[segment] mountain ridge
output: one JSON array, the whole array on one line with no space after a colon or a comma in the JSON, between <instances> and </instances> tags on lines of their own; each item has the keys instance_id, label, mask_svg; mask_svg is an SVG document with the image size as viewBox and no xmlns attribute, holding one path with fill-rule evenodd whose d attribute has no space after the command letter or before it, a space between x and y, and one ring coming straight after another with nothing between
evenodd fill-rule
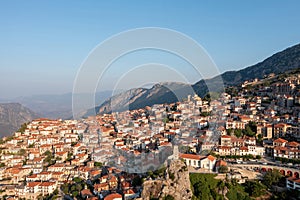
<instances>
[{"instance_id":1,"label":"mountain ridge","mask_svg":"<svg viewBox=\"0 0 300 200\"><path fill-rule=\"evenodd\" d=\"M249 66L239 70L231 71L227 71L210 79L202 79L191 85L186 84L181 90L185 88L192 88L194 91L183 92L184 95L193 94L195 93L201 97L202 97L209 92L217 92L224 91L224 88L218 87L224 84L224 87L231 86L235 86L242 83L247 80L258 78L262 78L272 73L277 74L292 70L300 67L300 43L293 46L289 47L270 56L254 65ZM174 98L171 93L177 92L172 89L167 91L164 87L161 87L161 91L154 91L158 88L154 88L157 84L149 89L142 88L130 89L132 94L141 95L138 91L143 91L142 98L135 96L129 96L127 91L107 99L103 104L94 108L96 112L100 114L105 113L109 113L113 111L120 111L128 109L130 110L135 109L142 108L146 106L150 106L161 103L173 103L182 99ZM156 98L147 99L146 93L150 96L155 92L159 94ZM122 104L117 104L114 102L122 102ZM115 109L110 109L112 104ZM207 91L209 87L210 91ZM135 101L131 100L135 98Z\"/></svg>"},{"instance_id":2,"label":"mountain ridge","mask_svg":"<svg viewBox=\"0 0 300 200\"><path fill-rule=\"evenodd\" d=\"M193 87L196 93L200 96L204 96L208 91L206 85L208 84L212 85L216 79L221 79L225 87L230 86L235 86L244 82L244 81L253 79L257 78L261 78L272 73L277 74L285 72L290 70L295 69L300 67L300 43L293 46L289 47L270 56L258 63L244 68L239 70L227 71L217 76L210 79L204 81L203 79L195 83ZM206 88L201 90L198 88Z\"/></svg>"},{"instance_id":3,"label":"mountain ridge","mask_svg":"<svg viewBox=\"0 0 300 200\"><path fill-rule=\"evenodd\" d=\"M179 99L181 100L191 93L192 90L191 85L177 82L166 82L164 83L160 83L156 84L152 87L150 89L142 88L131 89L117 95L105 101L100 107L96 107L96 112L101 113L116 111L123 111L128 109L131 110L159 103L171 103ZM144 101L145 98L148 101Z\"/></svg>"},{"instance_id":4,"label":"mountain ridge","mask_svg":"<svg viewBox=\"0 0 300 200\"><path fill-rule=\"evenodd\" d=\"M39 115L35 113L31 110L29 108L25 107L19 103L0 103L0 135L1 137L11 135L13 132L18 130L24 122L25 123L29 122L32 120L39 117Z\"/></svg>"}]
</instances>

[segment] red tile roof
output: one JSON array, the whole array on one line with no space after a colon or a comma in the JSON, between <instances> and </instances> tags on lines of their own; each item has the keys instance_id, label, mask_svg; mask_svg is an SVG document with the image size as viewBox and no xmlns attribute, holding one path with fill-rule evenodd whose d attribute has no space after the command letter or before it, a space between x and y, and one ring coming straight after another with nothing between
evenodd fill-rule
<instances>
[{"instance_id":1,"label":"red tile roof","mask_svg":"<svg viewBox=\"0 0 300 200\"><path fill-rule=\"evenodd\" d=\"M231 138L231 136L227 135L222 135L221 138Z\"/></svg>"},{"instance_id":2,"label":"red tile roof","mask_svg":"<svg viewBox=\"0 0 300 200\"><path fill-rule=\"evenodd\" d=\"M54 182L43 182L38 186L47 187L51 186L55 184Z\"/></svg>"},{"instance_id":3,"label":"red tile roof","mask_svg":"<svg viewBox=\"0 0 300 200\"><path fill-rule=\"evenodd\" d=\"M214 161L216 158L214 156L210 155L207 156L207 157L210 161Z\"/></svg>"},{"instance_id":4,"label":"red tile roof","mask_svg":"<svg viewBox=\"0 0 300 200\"><path fill-rule=\"evenodd\" d=\"M27 185L27 187L34 187L39 185L40 184L42 183L40 182L28 182Z\"/></svg>"},{"instance_id":5,"label":"red tile roof","mask_svg":"<svg viewBox=\"0 0 300 200\"><path fill-rule=\"evenodd\" d=\"M188 154L182 154L181 153L180 158L189 159L200 160L202 157L200 155Z\"/></svg>"},{"instance_id":6,"label":"red tile roof","mask_svg":"<svg viewBox=\"0 0 300 200\"><path fill-rule=\"evenodd\" d=\"M93 195L89 189L85 189L81 191L81 195L87 195L92 196Z\"/></svg>"},{"instance_id":7,"label":"red tile roof","mask_svg":"<svg viewBox=\"0 0 300 200\"><path fill-rule=\"evenodd\" d=\"M113 200L118 198L122 198L122 195L117 193L113 194L110 194L103 199L106 200Z\"/></svg>"},{"instance_id":8,"label":"red tile roof","mask_svg":"<svg viewBox=\"0 0 300 200\"><path fill-rule=\"evenodd\" d=\"M223 161L224 160L219 160L218 162L217 160L216 166L227 166L227 162Z\"/></svg>"},{"instance_id":9,"label":"red tile roof","mask_svg":"<svg viewBox=\"0 0 300 200\"><path fill-rule=\"evenodd\" d=\"M276 143L284 143L288 142L288 141L281 138L279 138L273 141Z\"/></svg>"},{"instance_id":10,"label":"red tile roof","mask_svg":"<svg viewBox=\"0 0 300 200\"><path fill-rule=\"evenodd\" d=\"M248 148L244 146L243 146L239 148L241 149L239 150L246 150L247 152Z\"/></svg>"},{"instance_id":11,"label":"red tile roof","mask_svg":"<svg viewBox=\"0 0 300 200\"><path fill-rule=\"evenodd\" d=\"M294 141L291 142L290 143L289 141L288 146L295 147L299 146L299 143L298 143Z\"/></svg>"}]
</instances>

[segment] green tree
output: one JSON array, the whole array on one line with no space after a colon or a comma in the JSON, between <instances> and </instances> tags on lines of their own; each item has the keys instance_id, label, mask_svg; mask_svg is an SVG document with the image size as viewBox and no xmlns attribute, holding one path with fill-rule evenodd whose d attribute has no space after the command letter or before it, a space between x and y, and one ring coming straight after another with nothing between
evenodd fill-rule
<instances>
[{"instance_id":1,"label":"green tree","mask_svg":"<svg viewBox=\"0 0 300 200\"><path fill-rule=\"evenodd\" d=\"M94 162L94 166L98 167L102 167L103 165L103 163L99 162Z\"/></svg>"},{"instance_id":2,"label":"green tree","mask_svg":"<svg viewBox=\"0 0 300 200\"><path fill-rule=\"evenodd\" d=\"M59 189L55 189L53 193L55 195L57 195L59 193L58 190Z\"/></svg>"},{"instance_id":3,"label":"green tree","mask_svg":"<svg viewBox=\"0 0 300 200\"><path fill-rule=\"evenodd\" d=\"M263 181L262 181L264 185L265 185L269 188L273 185L277 185L282 177L283 175L277 170L275 169L271 171L267 171L263 177Z\"/></svg>"},{"instance_id":4,"label":"green tree","mask_svg":"<svg viewBox=\"0 0 300 200\"><path fill-rule=\"evenodd\" d=\"M228 171L228 167L226 166L220 166L218 170L220 174L221 173L227 173Z\"/></svg>"},{"instance_id":5,"label":"green tree","mask_svg":"<svg viewBox=\"0 0 300 200\"><path fill-rule=\"evenodd\" d=\"M263 138L262 134L258 134L257 137L257 141L258 143L262 143L263 139Z\"/></svg>"},{"instance_id":6,"label":"green tree","mask_svg":"<svg viewBox=\"0 0 300 200\"><path fill-rule=\"evenodd\" d=\"M171 173L169 170L169 177L173 182L175 178L175 177L174 173Z\"/></svg>"},{"instance_id":7,"label":"green tree","mask_svg":"<svg viewBox=\"0 0 300 200\"><path fill-rule=\"evenodd\" d=\"M73 153L72 152L68 152L67 159L65 160L69 161L72 160L73 156Z\"/></svg>"},{"instance_id":8,"label":"green tree","mask_svg":"<svg viewBox=\"0 0 300 200\"><path fill-rule=\"evenodd\" d=\"M219 99L220 95L220 93L216 92L210 92L210 98L211 100L215 100Z\"/></svg>"},{"instance_id":9,"label":"green tree","mask_svg":"<svg viewBox=\"0 0 300 200\"><path fill-rule=\"evenodd\" d=\"M164 197L163 200L174 200L176 198L172 197L174 196L168 195Z\"/></svg>"},{"instance_id":10,"label":"green tree","mask_svg":"<svg viewBox=\"0 0 300 200\"><path fill-rule=\"evenodd\" d=\"M207 93L203 98L204 101L206 101L210 102L211 101L211 97L210 93Z\"/></svg>"},{"instance_id":11,"label":"green tree","mask_svg":"<svg viewBox=\"0 0 300 200\"><path fill-rule=\"evenodd\" d=\"M24 149L20 149L18 153L20 155L24 155L26 152L26 150Z\"/></svg>"},{"instance_id":12,"label":"green tree","mask_svg":"<svg viewBox=\"0 0 300 200\"><path fill-rule=\"evenodd\" d=\"M143 182L142 178L139 176L135 176L132 181L132 186L136 187L137 186L141 186Z\"/></svg>"},{"instance_id":13,"label":"green tree","mask_svg":"<svg viewBox=\"0 0 300 200\"><path fill-rule=\"evenodd\" d=\"M264 194L265 194L266 190L265 192L266 187L262 184L256 181L246 181L245 185L244 183L245 190L250 196L254 197L258 197Z\"/></svg>"},{"instance_id":14,"label":"green tree","mask_svg":"<svg viewBox=\"0 0 300 200\"><path fill-rule=\"evenodd\" d=\"M34 148L35 147L35 143L31 144L27 147L30 148Z\"/></svg>"},{"instance_id":15,"label":"green tree","mask_svg":"<svg viewBox=\"0 0 300 200\"><path fill-rule=\"evenodd\" d=\"M233 185L227 193L226 196L229 200L251 200L251 199L247 193L243 191L243 190L242 186L241 189L238 187L234 186Z\"/></svg>"},{"instance_id":16,"label":"green tree","mask_svg":"<svg viewBox=\"0 0 300 200\"><path fill-rule=\"evenodd\" d=\"M71 142L71 145L72 147L76 145L78 143L76 142Z\"/></svg>"},{"instance_id":17,"label":"green tree","mask_svg":"<svg viewBox=\"0 0 300 200\"><path fill-rule=\"evenodd\" d=\"M206 117L211 115L211 112L201 112L200 116L205 117Z\"/></svg>"},{"instance_id":18,"label":"green tree","mask_svg":"<svg viewBox=\"0 0 300 200\"><path fill-rule=\"evenodd\" d=\"M78 184L78 183L82 182L82 179L78 177L74 177L73 181Z\"/></svg>"},{"instance_id":19,"label":"green tree","mask_svg":"<svg viewBox=\"0 0 300 200\"><path fill-rule=\"evenodd\" d=\"M70 191L71 189L71 192L78 190L76 189L76 185L72 185Z\"/></svg>"},{"instance_id":20,"label":"green tree","mask_svg":"<svg viewBox=\"0 0 300 200\"><path fill-rule=\"evenodd\" d=\"M52 155L52 151L51 153L48 149L44 154L46 157L44 160L44 163L48 163L46 164L51 165L56 161L52 160L54 159L53 153Z\"/></svg>"},{"instance_id":21,"label":"green tree","mask_svg":"<svg viewBox=\"0 0 300 200\"><path fill-rule=\"evenodd\" d=\"M44 154L45 156L50 157L53 155L52 152L51 153L48 149Z\"/></svg>"},{"instance_id":22,"label":"green tree","mask_svg":"<svg viewBox=\"0 0 300 200\"><path fill-rule=\"evenodd\" d=\"M257 132L257 123L252 121L250 121L248 125L249 127L252 131L253 132Z\"/></svg>"},{"instance_id":23,"label":"green tree","mask_svg":"<svg viewBox=\"0 0 300 200\"><path fill-rule=\"evenodd\" d=\"M72 196L75 197L79 195L79 192L77 191L72 191Z\"/></svg>"},{"instance_id":24,"label":"green tree","mask_svg":"<svg viewBox=\"0 0 300 200\"><path fill-rule=\"evenodd\" d=\"M163 122L164 124L169 123L169 120L166 116L163 120Z\"/></svg>"},{"instance_id":25,"label":"green tree","mask_svg":"<svg viewBox=\"0 0 300 200\"><path fill-rule=\"evenodd\" d=\"M76 188L79 192L80 191L83 189L83 186L80 184L76 184Z\"/></svg>"},{"instance_id":26,"label":"green tree","mask_svg":"<svg viewBox=\"0 0 300 200\"><path fill-rule=\"evenodd\" d=\"M190 153L192 148L189 146L185 146L181 145L183 146L179 146L179 151L183 153Z\"/></svg>"},{"instance_id":27,"label":"green tree","mask_svg":"<svg viewBox=\"0 0 300 200\"><path fill-rule=\"evenodd\" d=\"M249 136L250 137L254 137L255 136L255 132L252 131L249 125L246 125L245 129L243 130L243 134Z\"/></svg>"},{"instance_id":28,"label":"green tree","mask_svg":"<svg viewBox=\"0 0 300 200\"><path fill-rule=\"evenodd\" d=\"M227 134L230 135L233 133L234 133L234 129L230 128L228 129L226 129Z\"/></svg>"},{"instance_id":29,"label":"green tree","mask_svg":"<svg viewBox=\"0 0 300 200\"><path fill-rule=\"evenodd\" d=\"M26 128L27 128L27 123L24 123L24 125L23 123L17 132L19 132L24 133Z\"/></svg>"},{"instance_id":30,"label":"green tree","mask_svg":"<svg viewBox=\"0 0 300 200\"><path fill-rule=\"evenodd\" d=\"M243 135L243 133L241 129L235 129L234 131L234 135L239 138Z\"/></svg>"},{"instance_id":31,"label":"green tree","mask_svg":"<svg viewBox=\"0 0 300 200\"><path fill-rule=\"evenodd\" d=\"M63 184L61 187L62 192L65 194L69 194L69 184Z\"/></svg>"},{"instance_id":32,"label":"green tree","mask_svg":"<svg viewBox=\"0 0 300 200\"><path fill-rule=\"evenodd\" d=\"M258 156L257 154L256 159L260 160L262 158L259 154Z\"/></svg>"},{"instance_id":33,"label":"green tree","mask_svg":"<svg viewBox=\"0 0 300 200\"><path fill-rule=\"evenodd\" d=\"M238 95L238 89L235 87L226 87L225 89L226 93L230 94L233 98L234 97Z\"/></svg>"},{"instance_id":34,"label":"green tree","mask_svg":"<svg viewBox=\"0 0 300 200\"><path fill-rule=\"evenodd\" d=\"M155 177L160 176L160 177L164 176L165 170L166 172L166 168L167 167L163 166L153 172L154 176Z\"/></svg>"},{"instance_id":35,"label":"green tree","mask_svg":"<svg viewBox=\"0 0 300 200\"><path fill-rule=\"evenodd\" d=\"M197 199L206 199L210 200L217 199L223 199L223 197L219 194L217 192L217 187L220 181L214 178L217 175L209 174L190 174L190 179L192 187L193 193Z\"/></svg>"},{"instance_id":36,"label":"green tree","mask_svg":"<svg viewBox=\"0 0 300 200\"><path fill-rule=\"evenodd\" d=\"M56 157L55 160L60 161L63 159L60 157Z\"/></svg>"},{"instance_id":37,"label":"green tree","mask_svg":"<svg viewBox=\"0 0 300 200\"><path fill-rule=\"evenodd\" d=\"M199 199L210 199L210 195L211 197L210 192L209 186L208 184L196 183L194 186L194 193L198 198Z\"/></svg>"},{"instance_id":38,"label":"green tree","mask_svg":"<svg viewBox=\"0 0 300 200\"><path fill-rule=\"evenodd\" d=\"M2 137L1 139L0 137L0 144L4 144L5 142Z\"/></svg>"},{"instance_id":39,"label":"green tree","mask_svg":"<svg viewBox=\"0 0 300 200\"><path fill-rule=\"evenodd\" d=\"M153 171L148 171L147 174L147 176L153 178L154 176L154 175Z\"/></svg>"}]
</instances>

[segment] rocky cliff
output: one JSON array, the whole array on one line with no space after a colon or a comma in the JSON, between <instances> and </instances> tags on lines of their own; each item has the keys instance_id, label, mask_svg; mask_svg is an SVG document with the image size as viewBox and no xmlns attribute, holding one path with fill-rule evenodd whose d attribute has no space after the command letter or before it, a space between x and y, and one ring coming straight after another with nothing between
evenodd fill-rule
<instances>
[{"instance_id":1,"label":"rocky cliff","mask_svg":"<svg viewBox=\"0 0 300 200\"><path fill-rule=\"evenodd\" d=\"M2 103L4 104L0 104L0 137L11 135L13 132L18 130L22 124L30 121L35 118L38 118L38 115L34 113L34 112L18 103Z\"/></svg>"},{"instance_id":2,"label":"rocky cliff","mask_svg":"<svg viewBox=\"0 0 300 200\"><path fill-rule=\"evenodd\" d=\"M165 172L165 177L159 180L149 180L144 182L143 186L142 199L149 200L152 198L163 199L167 197L172 197L176 200L185 200L192 199L193 194L192 193L190 182L188 169L187 168L185 164L180 160L173 160L175 161L171 161L170 165L168 167Z\"/></svg>"},{"instance_id":3,"label":"rocky cliff","mask_svg":"<svg viewBox=\"0 0 300 200\"><path fill-rule=\"evenodd\" d=\"M175 82L167 82L163 83L155 84L151 89L141 88L131 89L127 91L114 96L106 101L100 106L95 108L97 113L108 113L116 111L120 111L137 109L142 108L146 106L151 106L155 104L171 103L181 101L189 95L194 93L192 87L187 84Z\"/></svg>"}]
</instances>

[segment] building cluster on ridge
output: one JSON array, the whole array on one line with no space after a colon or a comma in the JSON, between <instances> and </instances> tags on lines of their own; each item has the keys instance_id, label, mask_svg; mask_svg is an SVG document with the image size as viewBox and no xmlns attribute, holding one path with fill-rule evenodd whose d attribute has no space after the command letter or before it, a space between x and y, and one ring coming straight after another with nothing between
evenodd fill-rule
<instances>
[{"instance_id":1,"label":"building cluster on ridge","mask_svg":"<svg viewBox=\"0 0 300 200\"><path fill-rule=\"evenodd\" d=\"M241 157L250 155L254 158L269 156L274 158L299 159L300 155L300 129L299 125L300 115L300 78L298 74L285 78L284 82L276 82L270 85L264 85L262 79L243 83L238 94L222 93L218 100L202 99L196 95L190 96L184 101L171 104L158 104L140 109L93 116L80 120L62 120L36 119L29 123L12 137L3 138L1 142L1 163L0 174L2 195L9 195L17 198L36 199L40 195L44 196L51 194L57 190L64 184L73 182L75 176L87 181L92 179L93 183L89 189L82 189L80 194L83 198L92 199L122 199L122 196L128 199L139 196L141 187L133 184L133 179L138 175L132 175L157 169L169 159L176 157L173 152L174 146L179 147L179 157L190 167L201 168L211 171L217 170L220 165L226 165L222 158L228 156L236 156ZM105 167L99 167L94 164L102 163Z\"/></svg>"}]
</instances>

